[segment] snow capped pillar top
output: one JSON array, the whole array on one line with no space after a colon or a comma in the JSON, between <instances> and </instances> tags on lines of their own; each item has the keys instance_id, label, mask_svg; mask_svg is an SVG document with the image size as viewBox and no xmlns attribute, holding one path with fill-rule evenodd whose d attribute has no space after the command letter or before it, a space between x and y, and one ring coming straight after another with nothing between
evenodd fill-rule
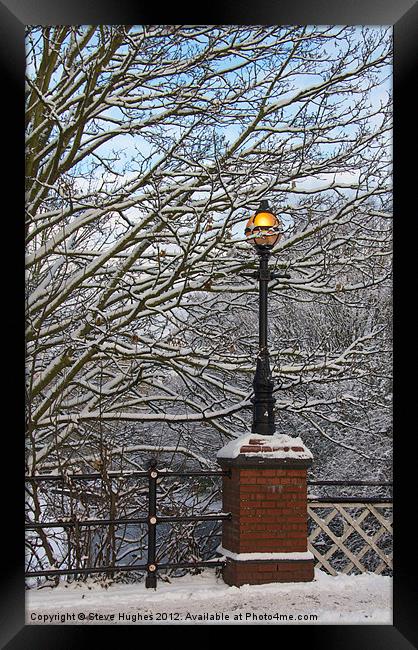
<instances>
[{"instance_id":1,"label":"snow capped pillar top","mask_svg":"<svg viewBox=\"0 0 418 650\"><path fill-rule=\"evenodd\" d=\"M293 438L284 434L277 434L270 436L255 434L247 434L229 442L221 449L217 452L217 459L220 464L229 464L250 466L253 465L260 465L278 467L293 467L305 468L309 467L312 463L313 458L312 454L299 437Z\"/></svg>"}]
</instances>

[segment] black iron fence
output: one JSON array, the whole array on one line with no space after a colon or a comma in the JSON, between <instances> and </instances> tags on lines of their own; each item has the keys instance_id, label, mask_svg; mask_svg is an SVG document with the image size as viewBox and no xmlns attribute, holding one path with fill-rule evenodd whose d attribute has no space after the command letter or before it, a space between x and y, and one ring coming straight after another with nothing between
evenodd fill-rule
<instances>
[{"instance_id":1,"label":"black iron fence","mask_svg":"<svg viewBox=\"0 0 418 650\"><path fill-rule=\"evenodd\" d=\"M146 588L156 588L157 571L167 569L189 569L222 566L224 561L216 558L208 560L195 560L188 562L171 562L165 561L157 563L156 555L157 547L157 540L156 529L159 524L182 522L219 521L231 518L230 513L219 512L206 514L192 515L162 515L157 512L157 482L173 477L205 477L229 475L229 471L215 470L174 471L163 468L158 468L157 462L154 458L148 462L148 471L113 472L109 470L104 477L108 480L121 477L138 478L148 477L148 514L144 517L117 517L81 520L75 517L43 522L26 521L25 530L41 531L58 528L75 530L75 539L79 539L79 530L84 527L129 525L140 524L147 524L147 563L123 565L105 564L98 566L77 566L72 569L69 565L66 569L55 568L36 570L26 570L25 577L41 577L103 573L112 575L116 572L137 571L146 572ZM26 481L33 483L52 482L61 482L104 479L103 475L99 473L93 473L85 474L80 473L64 475L41 475L26 477ZM70 561L70 553L68 553L68 564Z\"/></svg>"},{"instance_id":2,"label":"black iron fence","mask_svg":"<svg viewBox=\"0 0 418 650\"><path fill-rule=\"evenodd\" d=\"M146 535L147 557L146 562L118 565L114 561L96 566L82 566L76 557L76 566L71 566L71 554L69 550L67 568L29 569L25 572L26 578L61 576L77 576L95 574L113 574L117 572L141 572L146 574L145 583L147 588L157 588L157 572L168 569L193 569L207 567L221 567L224 563L223 558L195 559L188 561L157 561L157 526L182 522L224 521L231 518L231 514L219 511L195 515L161 514L158 510L158 494L157 485L173 476L183 479L191 477L221 477L229 474L229 470L212 470L172 471L165 468L159 468L156 459L150 459L147 471L109 471L105 473L78 473L62 475L40 475L26 477L26 481L34 485L44 483L57 483L66 484L70 482L104 480L110 482L114 479L120 478L147 479L146 498L148 511L146 515L137 516L80 519L76 516L44 521L27 520L25 526L26 530L45 535L44 531L56 528L73 531L75 540L80 539L80 529L99 526L116 527L122 525L146 525ZM329 533L340 548L338 541L330 531L329 520L325 528L316 517L313 507L319 507L322 503L325 509L332 504L335 508L363 506L372 508L379 505L391 504L392 498L388 492L392 489L392 482L364 481L355 481L309 480L308 489L319 488L321 495L308 495L308 513L311 518L311 532L313 523L312 516L321 524L321 534ZM352 488L377 488L380 494L370 495L352 495ZM322 489L330 486L351 494L324 494ZM318 561L328 570L332 570L326 558L322 563L322 555L311 545ZM348 552L352 561L354 556ZM330 555L332 549L326 549Z\"/></svg>"},{"instance_id":3,"label":"black iron fence","mask_svg":"<svg viewBox=\"0 0 418 650\"><path fill-rule=\"evenodd\" d=\"M351 490L354 487L380 488L383 494L379 495L378 494L372 495L368 494L364 495L340 494L335 494L331 495L325 494L321 494L320 496L308 495L308 498L318 503L324 502L343 503L357 501L364 503L392 503L392 495L388 493L392 491L393 483L388 481L387 482L366 480L349 481L335 480L311 480L307 482L308 487L327 487L331 486L345 489L346 492Z\"/></svg>"}]
</instances>

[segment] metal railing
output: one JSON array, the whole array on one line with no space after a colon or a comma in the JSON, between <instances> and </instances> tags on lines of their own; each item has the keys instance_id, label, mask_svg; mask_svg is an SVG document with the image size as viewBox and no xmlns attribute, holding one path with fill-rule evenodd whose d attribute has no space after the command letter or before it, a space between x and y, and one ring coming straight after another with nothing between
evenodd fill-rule
<instances>
[{"instance_id":1,"label":"metal railing","mask_svg":"<svg viewBox=\"0 0 418 650\"><path fill-rule=\"evenodd\" d=\"M90 519L81 520L76 518L72 519L68 518L40 523L36 522L25 522L25 530L42 530L54 528L73 528L77 530L82 527L125 524L146 524L148 529L147 534L147 564L113 565L107 565L58 569L37 570L25 572L25 577L39 577L101 573L112 574L119 571L146 571L146 577L145 584L147 588L156 588L157 580L157 571L165 569L185 569L190 568L223 566L224 560L220 559L200 560L188 562L165 562L157 563L156 559L157 543L156 527L161 523L212 521L219 521L231 519L231 514L222 512L187 516L175 515L165 516L157 513L157 481L173 477L185 477L226 476L230 475L230 470L215 470L171 471L164 468L159 470L155 458L148 462L148 471L113 472L109 471L105 477L109 479L123 477L148 477L148 517L130 517ZM65 480L93 480L102 479L103 475L99 473L80 474L68 474L64 477L57 475L42 475L26 477L26 481L34 483L48 482L57 482Z\"/></svg>"}]
</instances>

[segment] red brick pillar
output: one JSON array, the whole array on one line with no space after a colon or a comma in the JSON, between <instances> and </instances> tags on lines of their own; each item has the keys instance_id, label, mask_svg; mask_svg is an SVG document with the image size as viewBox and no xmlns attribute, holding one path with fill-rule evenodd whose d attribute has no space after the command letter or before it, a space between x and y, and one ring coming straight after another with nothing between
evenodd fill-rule
<instances>
[{"instance_id":1,"label":"red brick pillar","mask_svg":"<svg viewBox=\"0 0 418 650\"><path fill-rule=\"evenodd\" d=\"M312 464L312 455L299 438L291 438L284 435L265 436L250 434L233 441L218 452L217 459L222 468L230 471L230 477L223 477L223 511L232 513L231 521L223 521L222 544L218 551L227 559L223 572L223 579L228 585L259 584L275 582L288 582L311 581L314 577L314 557L307 549L307 468Z\"/></svg>"}]
</instances>

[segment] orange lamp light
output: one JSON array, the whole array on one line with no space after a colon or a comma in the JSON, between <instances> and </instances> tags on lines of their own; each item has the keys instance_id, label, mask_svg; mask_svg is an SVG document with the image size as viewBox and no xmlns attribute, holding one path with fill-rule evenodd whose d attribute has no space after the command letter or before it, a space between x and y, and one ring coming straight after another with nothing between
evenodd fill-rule
<instances>
[{"instance_id":1,"label":"orange lamp light","mask_svg":"<svg viewBox=\"0 0 418 650\"><path fill-rule=\"evenodd\" d=\"M263 201L259 209L254 216L250 217L246 225L245 234L256 247L260 247L268 249L272 248L280 239L282 235L281 222L269 209L266 205L268 203Z\"/></svg>"}]
</instances>

